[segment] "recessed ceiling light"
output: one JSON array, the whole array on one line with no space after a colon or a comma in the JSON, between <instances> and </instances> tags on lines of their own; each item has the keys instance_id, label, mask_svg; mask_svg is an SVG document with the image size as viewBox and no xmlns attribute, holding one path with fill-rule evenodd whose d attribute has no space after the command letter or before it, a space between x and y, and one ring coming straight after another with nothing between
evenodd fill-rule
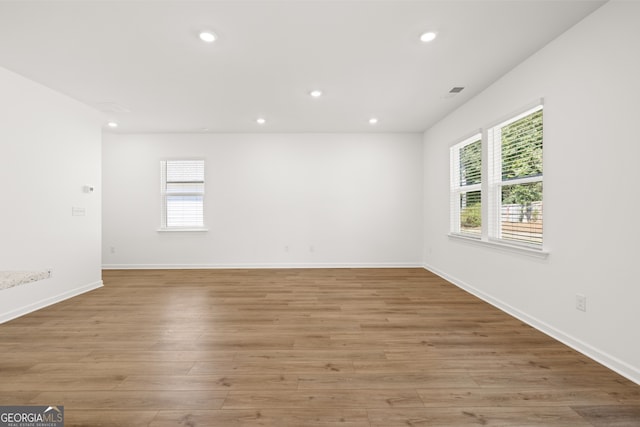
<instances>
[{"instance_id":1,"label":"recessed ceiling light","mask_svg":"<svg viewBox=\"0 0 640 427\"><path fill-rule=\"evenodd\" d=\"M266 119L261 117L259 118L257 118L256 121L258 124L262 124L261 125L266 123Z\"/></svg>"},{"instance_id":2,"label":"recessed ceiling light","mask_svg":"<svg viewBox=\"0 0 640 427\"><path fill-rule=\"evenodd\" d=\"M320 90L314 90L310 92L310 95L315 98L322 96L322 91Z\"/></svg>"},{"instance_id":3,"label":"recessed ceiling light","mask_svg":"<svg viewBox=\"0 0 640 427\"><path fill-rule=\"evenodd\" d=\"M214 42L216 39L216 35L213 33L208 31L204 31L199 34L200 39L205 42L210 43Z\"/></svg>"},{"instance_id":4,"label":"recessed ceiling light","mask_svg":"<svg viewBox=\"0 0 640 427\"><path fill-rule=\"evenodd\" d=\"M378 119L374 117L375 118L370 118L369 120L369 124L374 125L378 123Z\"/></svg>"},{"instance_id":5,"label":"recessed ceiling light","mask_svg":"<svg viewBox=\"0 0 640 427\"><path fill-rule=\"evenodd\" d=\"M111 121L107 123L107 126L112 127L110 128L114 128L118 127L118 123Z\"/></svg>"},{"instance_id":6,"label":"recessed ceiling light","mask_svg":"<svg viewBox=\"0 0 640 427\"><path fill-rule=\"evenodd\" d=\"M432 41L436 38L437 34L434 32L425 32L420 36L420 40L423 42L428 42Z\"/></svg>"}]
</instances>

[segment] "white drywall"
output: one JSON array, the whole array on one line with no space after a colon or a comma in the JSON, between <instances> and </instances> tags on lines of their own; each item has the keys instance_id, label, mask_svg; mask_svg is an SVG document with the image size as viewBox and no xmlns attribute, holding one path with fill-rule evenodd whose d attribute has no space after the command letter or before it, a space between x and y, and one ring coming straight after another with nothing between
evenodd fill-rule
<instances>
[{"instance_id":1,"label":"white drywall","mask_svg":"<svg viewBox=\"0 0 640 427\"><path fill-rule=\"evenodd\" d=\"M96 112L76 101L4 69L0 68L0 181L2 185L0 208L0 270L32 270L53 269L51 278L0 291L0 322L10 319L101 285L100 255L101 223L100 167L101 125L102 117ZM85 216L72 216L72 207L84 208ZM89 194L83 192L83 185L94 185L96 190Z\"/></svg>"},{"instance_id":2,"label":"white drywall","mask_svg":"<svg viewBox=\"0 0 640 427\"><path fill-rule=\"evenodd\" d=\"M106 268L229 267L379 266L422 266L422 134L198 134L132 135L106 134L103 147L104 216L103 227L103 263ZM160 160L172 158L205 158L205 222L208 232L160 232Z\"/></svg>"},{"instance_id":3,"label":"white drywall","mask_svg":"<svg viewBox=\"0 0 640 427\"><path fill-rule=\"evenodd\" d=\"M639 199L637 188L640 147L637 128L640 100L640 2L610 2L555 40L466 104L427 131L424 136L425 202L425 266L561 339L640 383L640 342L638 338L640 287L635 267L640 255ZM544 245L550 252L548 259L543 260L468 244L447 237L449 222L449 146L461 137L541 97L545 99L544 126ZM587 312L576 311L575 306L576 293L587 296Z\"/></svg>"}]
</instances>

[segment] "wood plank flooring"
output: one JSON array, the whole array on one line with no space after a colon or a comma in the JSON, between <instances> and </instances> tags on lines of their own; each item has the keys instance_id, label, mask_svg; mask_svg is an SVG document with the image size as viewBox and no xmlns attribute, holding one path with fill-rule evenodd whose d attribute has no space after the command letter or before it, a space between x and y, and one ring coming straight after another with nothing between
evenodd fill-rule
<instances>
[{"instance_id":1,"label":"wood plank flooring","mask_svg":"<svg viewBox=\"0 0 640 427\"><path fill-rule=\"evenodd\" d=\"M0 325L0 405L65 405L66 426L308 427L485 426L605 427L640 426L640 386L633 383L422 269L305 269L299 270L226 270L104 271L105 287Z\"/></svg>"}]
</instances>

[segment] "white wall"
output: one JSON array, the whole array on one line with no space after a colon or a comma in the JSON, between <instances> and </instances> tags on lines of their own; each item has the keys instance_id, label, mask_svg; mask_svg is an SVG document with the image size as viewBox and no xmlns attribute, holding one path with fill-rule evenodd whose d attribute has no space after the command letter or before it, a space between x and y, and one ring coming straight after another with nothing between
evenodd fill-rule
<instances>
[{"instance_id":1,"label":"white wall","mask_svg":"<svg viewBox=\"0 0 640 427\"><path fill-rule=\"evenodd\" d=\"M637 188L640 147L637 125L640 112L640 25L640 2L611 2L602 7L425 133L425 263L427 267L561 339L640 383L640 341L638 337L640 289L636 267L640 254L640 201ZM544 147L544 241L550 255L546 261L472 245L448 238L448 148L455 140L541 97L545 98ZM580 293L587 296L587 312L575 310L575 296Z\"/></svg>"},{"instance_id":2,"label":"white wall","mask_svg":"<svg viewBox=\"0 0 640 427\"><path fill-rule=\"evenodd\" d=\"M103 150L104 214L103 229L103 263L106 268L195 267L379 266L422 266L422 134L209 134L129 135L105 134ZM206 179L205 220L209 232L157 232L160 222L160 192L159 161L168 158L204 158Z\"/></svg>"},{"instance_id":3,"label":"white wall","mask_svg":"<svg viewBox=\"0 0 640 427\"><path fill-rule=\"evenodd\" d=\"M101 124L102 118L94 111L78 102L4 69L0 68L0 182L2 186L0 208L0 270L37 270L52 268L52 278L0 291L0 322L10 319L101 285L100 255L101 225L100 166ZM84 194L81 188L86 184L96 185L97 191L93 194ZM73 206L85 208L86 215L72 217Z\"/></svg>"}]
</instances>

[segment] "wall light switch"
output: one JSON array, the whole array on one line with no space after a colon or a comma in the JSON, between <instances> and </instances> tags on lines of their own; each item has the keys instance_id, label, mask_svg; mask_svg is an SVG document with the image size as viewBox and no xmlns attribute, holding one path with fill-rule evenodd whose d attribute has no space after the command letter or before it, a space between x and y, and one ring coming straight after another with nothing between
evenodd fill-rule
<instances>
[{"instance_id":1,"label":"wall light switch","mask_svg":"<svg viewBox=\"0 0 640 427\"><path fill-rule=\"evenodd\" d=\"M72 216L85 216L86 214L86 209L82 207L72 207Z\"/></svg>"}]
</instances>

